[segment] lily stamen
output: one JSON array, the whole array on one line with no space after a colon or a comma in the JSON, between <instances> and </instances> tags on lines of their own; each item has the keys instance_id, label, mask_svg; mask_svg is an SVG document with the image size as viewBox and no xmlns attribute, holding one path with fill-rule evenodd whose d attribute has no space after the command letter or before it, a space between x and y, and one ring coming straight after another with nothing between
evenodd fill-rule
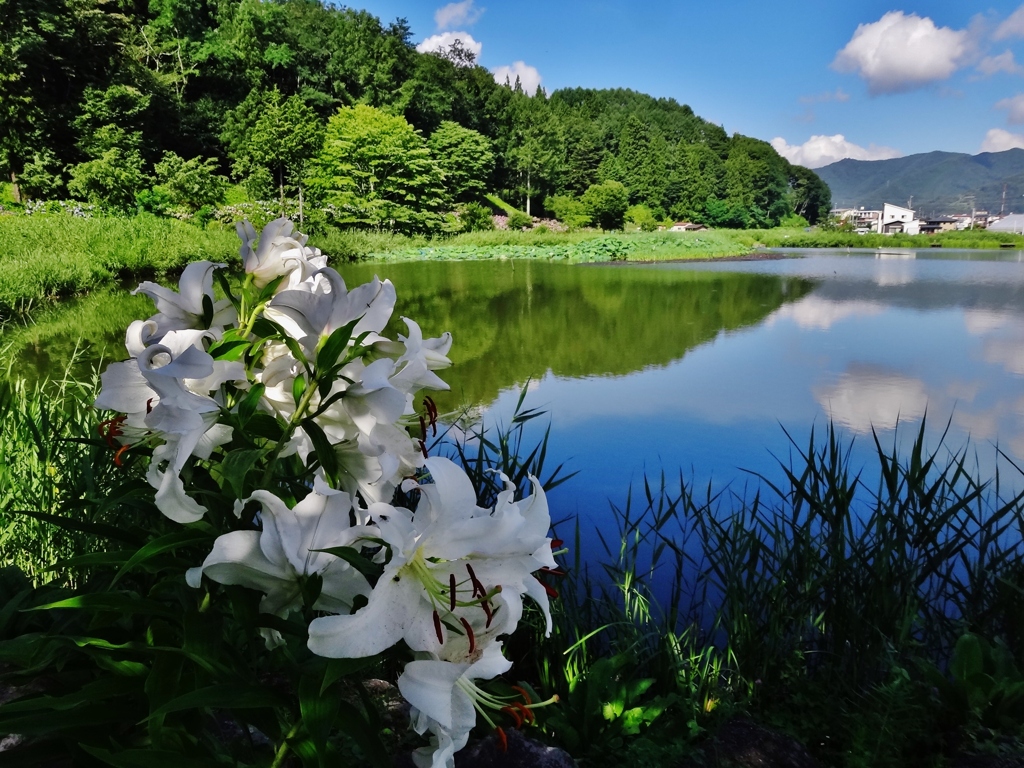
<instances>
[{"instance_id":1,"label":"lily stamen","mask_svg":"<svg viewBox=\"0 0 1024 768\"><path fill-rule=\"evenodd\" d=\"M456 608L456 595L457 587L455 574L450 574L449 583L450 609L453 613Z\"/></svg>"},{"instance_id":2,"label":"lily stamen","mask_svg":"<svg viewBox=\"0 0 1024 768\"><path fill-rule=\"evenodd\" d=\"M516 728L521 728L523 721L517 710L511 705L504 707L501 711L510 715L514 719Z\"/></svg>"},{"instance_id":3,"label":"lily stamen","mask_svg":"<svg viewBox=\"0 0 1024 768\"><path fill-rule=\"evenodd\" d=\"M469 653L471 654L475 653L476 647L475 635L471 625L464 617L459 617L460 621L466 632L469 644Z\"/></svg>"},{"instance_id":4,"label":"lily stamen","mask_svg":"<svg viewBox=\"0 0 1024 768\"><path fill-rule=\"evenodd\" d=\"M120 447L116 452L114 458L114 462L116 466L121 467L123 466L122 461L122 457L125 452L131 447L127 444Z\"/></svg>"},{"instance_id":5,"label":"lily stamen","mask_svg":"<svg viewBox=\"0 0 1024 768\"><path fill-rule=\"evenodd\" d=\"M507 737L504 731L501 727L496 727L496 733L498 737L499 744L502 751L507 753L508 748L508 744Z\"/></svg>"},{"instance_id":6,"label":"lily stamen","mask_svg":"<svg viewBox=\"0 0 1024 768\"><path fill-rule=\"evenodd\" d=\"M433 612L433 621L436 635L439 643L443 645L444 641L440 616L435 609Z\"/></svg>"}]
</instances>

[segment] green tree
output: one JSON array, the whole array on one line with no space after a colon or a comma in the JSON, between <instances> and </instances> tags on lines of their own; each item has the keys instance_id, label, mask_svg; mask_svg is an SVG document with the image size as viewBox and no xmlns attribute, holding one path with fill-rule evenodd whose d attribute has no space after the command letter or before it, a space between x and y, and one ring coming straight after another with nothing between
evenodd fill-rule
<instances>
[{"instance_id":1,"label":"green tree","mask_svg":"<svg viewBox=\"0 0 1024 768\"><path fill-rule=\"evenodd\" d=\"M250 128L240 127L234 173L244 177L254 176L261 181L270 177L277 189L280 207L283 215L286 189L295 189L299 195L300 221L302 217L303 185L303 174L308 161L318 152L323 140L323 127L316 113L297 96L284 98L275 87L265 98L256 100L260 105Z\"/></svg>"},{"instance_id":2,"label":"green tree","mask_svg":"<svg viewBox=\"0 0 1024 768\"><path fill-rule=\"evenodd\" d=\"M64 185L59 164L55 155L49 148L44 147L31 157L24 165L20 180L21 191L27 198L40 200L53 199L57 196Z\"/></svg>"},{"instance_id":3,"label":"green tree","mask_svg":"<svg viewBox=\"0 0 1024 768\"><path fill-rule=\"evenodd\" d=\"M643 204L638 204L629 207L626 212L625 218L643 231L656 231L659 225L659 220L648 206Z\"/></svg>"},{"instance_id":4,"label":"green tree","mask_svg":"<svg viewBox=\"0 0 1024 768\"><path fill-rule=\"evenodd\" d=\"M227 186L227 179L217 173L217 161L213 158L194 158L186 160L172 152L164 153L163 159L154 166L154 174L157 184L155 189L166 196L171 205L185 210L190 213L194 213L204 207L215 205L223 201Z\"/></svg>"},{"instance_id":5,"label":"green tree","mask_svg":"<svg viewBox=\"0 0 1024 768\"><path fill-rule=\"evenodd\" d=\"M591 216L582 200L569 195L558 195L545 199L545 207L555 215L556 219L572 229L588 226L592 221Z\"/></svg>"},{"instance_id":6,"label":"green tree","mask_svg":"<svg viewBox=\"0 0 1024 768\"><path fill-rule=\"evenodd\" d=\"M618 181L605 181L600 184L592 185L583 196L582 201L592 219L604 230L621 230L624 225L625 215L629 205L629 195L625 186Z\"/></svg>"},{"instance_id":7,"label":"green tree","mask_svg":"<svg viewBox=\"0 0 1024 768\"><path fill-rule=\"evenodd\" d=\"M143 159L137 150L114 146L102 152L98 157L74 166L71 170L71 179L68 184L68 188L71 193L88 201L122 212L129 212L135 208L136 193L147 185L147 177L143 171Z\"/></svg>"},{"instance_id":8,"label":"green tree","mask_svg":"<svg viewBox=\"0 0 1024 768\"><path fill-rule=\"evenodd\" d=\"M479 132L461 126L451 121L444 121L429 138L428 145L445 178L445 186L450 196L457 202L468 202L476 200L486 191L487 182L494 168L494 155L491 142Z\"/></svg>"},{"instance_id":9,"label":"green tree","mask_svg":"<svg viewBox=\"0 0 1024 768\"><path fill-rule=\"evenodd\" d=\"M512 123L510 142L505 161L513 172L517 191L523 196L525 212L530 216L532 198L539 191L553 188L561 168L564 145L559 123L549 108L543 93L538 87L538 93L531 97L514 90L511 103Z\"/></svg>"},{"instance_id":10,"label":"green tree","mask_svg":"<svg viewBox=\"0 0 1024 768\"><path fill-rule=\"evenodd\" d=\"M635 115L631 115L627 120L620 136L617 156L622 169L622 181L629 190L631 203L643 203L649 206L661 206L664 196L667 173L666 162L667 147L661 134L652 128Z\"/></svg>"},{"instance_id":11,"label":"green tree","mask_svg":"<svg viewBox=\"0 0 1024 768\"><path fill-rule=\"evenodd\" d=\"M441 212L447 203L441 169L432 157L424 139L405 119L366 105L341 108L328 122L322 150L310 168L309 184L324 203L335 206L334 220L339 224L368 226L381 231L435 231L441 226Z\"/></svg>"},{"instance_id":12,"label":"green tree","mask_svg":"<svg viewBox=\"0 0 1024 768\"><path fill-rule=\"evenodd\" d=\"M669 183L677 200L671 210L674 218L704 222L704 215L708 199L717 196L721 191L724 178L724 168L721 158L706 144L701 143L689 144L681 143L677 148L676 171Z\"/></svg>"}]
</instances>

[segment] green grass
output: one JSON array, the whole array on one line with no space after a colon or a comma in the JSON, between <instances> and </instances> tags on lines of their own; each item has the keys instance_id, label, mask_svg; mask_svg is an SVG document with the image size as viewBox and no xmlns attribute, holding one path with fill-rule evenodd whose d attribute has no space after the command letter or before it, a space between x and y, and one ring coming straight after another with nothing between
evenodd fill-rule
<instances>
[{"instance_id":1,"label":"green grass","mask_svg":"<svg viewBox=\"0 0 1024 768\"><path fill-rule=\"evenodd\" d=\"M934 235L912 235L898 234L890 235L868 234L860 235L856 233L815 229L808 232L802 229L778 229L768 230L748 230L737 233L739 241L752 247L758 244L769 247L816 248L914 248L923 249L933 247L975 249L997 249L1008 245L1024 250L1024 236L1011 233L993 232L981 229L945 232Z\"/></svg>"},{"instance_id":2,"label":"green grass","mask_svg":"<svg viewBox=\"0 0 1024 768\"><path fill-rule=\"evenodd\" d=\"M701 259L745 255L751 248L740 243L734 232L712 231L693 233L661 233L535 232L490 231L463 234L442 242L421 242L398 248L367 253L365 259L375 261L509 259L544 259L583 263L615 261L648 262L687 259Z\"/></svg>"},{"instance_id":3,"label":"green grass","mask_svg":"<svg viewBox=\"0 0 1024 768\"><path fill-rule=\"evenodd\" d=\"M223 260L237 259L238 247L235 232L220 228L204 230L180 221L149 216L79 218L62 215L34 215L30 216L0 216L0 319L29 310L35 302L83 293L118 279L134 279L177 271L189 262L202 259Z\"/></svg>"}]
</instances>

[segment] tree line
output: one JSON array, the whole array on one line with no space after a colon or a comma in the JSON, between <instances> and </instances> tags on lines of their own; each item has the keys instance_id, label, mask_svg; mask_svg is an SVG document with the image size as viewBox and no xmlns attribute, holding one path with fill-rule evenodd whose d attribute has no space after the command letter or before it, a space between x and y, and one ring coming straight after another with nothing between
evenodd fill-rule
<instances>
[{"instance_id":1,"label":"tree line","mask_svg":"<svg viewBox=\"0 0 1024 768\"><path fill-rule=\"evenodd\" d=\"M727 227L767 227L799 215L812 224L828 215L830 190L812 170L790 164L765 142L735 134L696 116L688 106L628 90L567 89L527 94L519 82L500 84L459 42L439 53L417 53L406 20L385 24L368 12L303 0L0 0L0 160L16 200L82 199L116 210L192 215L223 202L230 180L243 184L252 200L274 200L319 224L431 233L449 227L490 226L480 203L488 191L528 214L550 213L572 225L621 226L624 214L645 227L668 217Z\"/></svg>"}]
</instances>

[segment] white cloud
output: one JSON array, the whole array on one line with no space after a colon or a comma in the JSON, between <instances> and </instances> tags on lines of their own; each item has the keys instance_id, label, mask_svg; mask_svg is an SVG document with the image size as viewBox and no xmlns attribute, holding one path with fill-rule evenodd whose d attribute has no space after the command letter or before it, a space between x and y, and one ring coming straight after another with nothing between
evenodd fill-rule
<instances>
[{"instance_id":1,"label":"white cloud","mask_svg":"<svg viewBox=\"0 0 1024 768\"><path fill-rule=\"evenodd\" d=\"M1024 37L1024 5L1022 5L1005 20L999 25L993 35L993 39L998 40Z\"/></svg>"},{"instance_id":2,"label":"white cloud","mask_svg":"<svg viewBox=\"0 0 1024 768\"><path fill-rule=\"evenodd\" d=\"M872 94L892 93L910 90L950 77L973 51L968 31L936 26L930 18L905 14L901 11L889 11L877 22L859 25L850 41L837 55L831 66L840 72L856 72L866 81Z\"/></svg>"},{"instance_id":3,"label":"white cloud","mask_svg":"<svg viewBox=\"0 0 1024 768\"><path fill-rule=\"evenodd\" d=\"M496 82L503 85L507 81L513 85L518 77L524 92L532 96L542 81L542 77L536 68L527 64L523 61L516 61L511 65L505 65L494 68L492 73Z\"/></svg>"},{"instance_id":4,"label":"white cloud","mask_svg":"<svg viewBox=\"0 0 1024 768\"><path fill-rule=\"evenodd\" d=\"M1024 148L1024 135L1012 133L1003 129L993 128L987 132L980 149L980 152L1000 152L1014 148Z\"/></svg>"},{"instance_id":5,"label":"white cloud","mask_svg":"<svg viewBox=\"0 0 1024 768\"><path fill-rule=\"evenodd\" d=\"M1002 72L1013 74L1020 74L1024 73L1024 67L1017 63L1015 59L1012 51L1008 49L1001 54L994 56L988 56L983 58L977 65L977 70L984 75L989 76Z\"/></svg>"},{"instance_id":6,"label":"white cloud","mask_svg":"<svg viewBox=\"0 0 1024 768\"><path fill-rule=\"evenodd\" d=\"M879 160L899 157L903 154L894 148L872 144L865 148L846 140L842 133L831 136L815 135L801 145L789 145L781 136L771 140L771 144L779 154L795 164L811 168L818 168L846 158L861 160Z\"/></svg>"},{"instance_id":7,"label":"white cloud","mask_svg":"<svg viewBox=\"0 0 1024 768\"><path fill-rule=\"evenodd\" d=\"M482 43L475 40L469 33L462 31L448 31L430 36L416 46L416 50L421 53L432 53L436 52L445 53L455 41L461 41L464 48L472 53L478 58L482 50Z\"/></svg>"},{"instance_id":8,"label":"white cloud","mask_svg":"<svg viewBox=\"0 0 1024 768\"><path fill-rule=\"evenodd\" d=\"M828 91L818 94L808 96L804 96L799 99L801 103L809 104L827 102L833 101L843 103L849 101L850 96L839 87L834 91Z\"/></svg>"},{"instance_id":9,"label":"white cloud","mask_svg":"<svg viewBox=\"0 0 1024 768\"><path fill-rule=\"evenodd\" d=\"M995 109L1007 110L1007 122L1011 124L1019 124L1024 123L1024 94L1017 94L1015 96L1001 100L995 104Z\"/></svg>"},{"instance_id":10,"label":"white cloud","mask_svg":"<svg viewBox=\"0 0 1024 768\"><path fill-rule=\"evenodd\" d=\"M473 0L462 0L464 1L450 3L436 10L434 16L437 29L443 31L459 26L472 26L480 17L486 8L476 8Z\"/></svg>"}]
</instances>

